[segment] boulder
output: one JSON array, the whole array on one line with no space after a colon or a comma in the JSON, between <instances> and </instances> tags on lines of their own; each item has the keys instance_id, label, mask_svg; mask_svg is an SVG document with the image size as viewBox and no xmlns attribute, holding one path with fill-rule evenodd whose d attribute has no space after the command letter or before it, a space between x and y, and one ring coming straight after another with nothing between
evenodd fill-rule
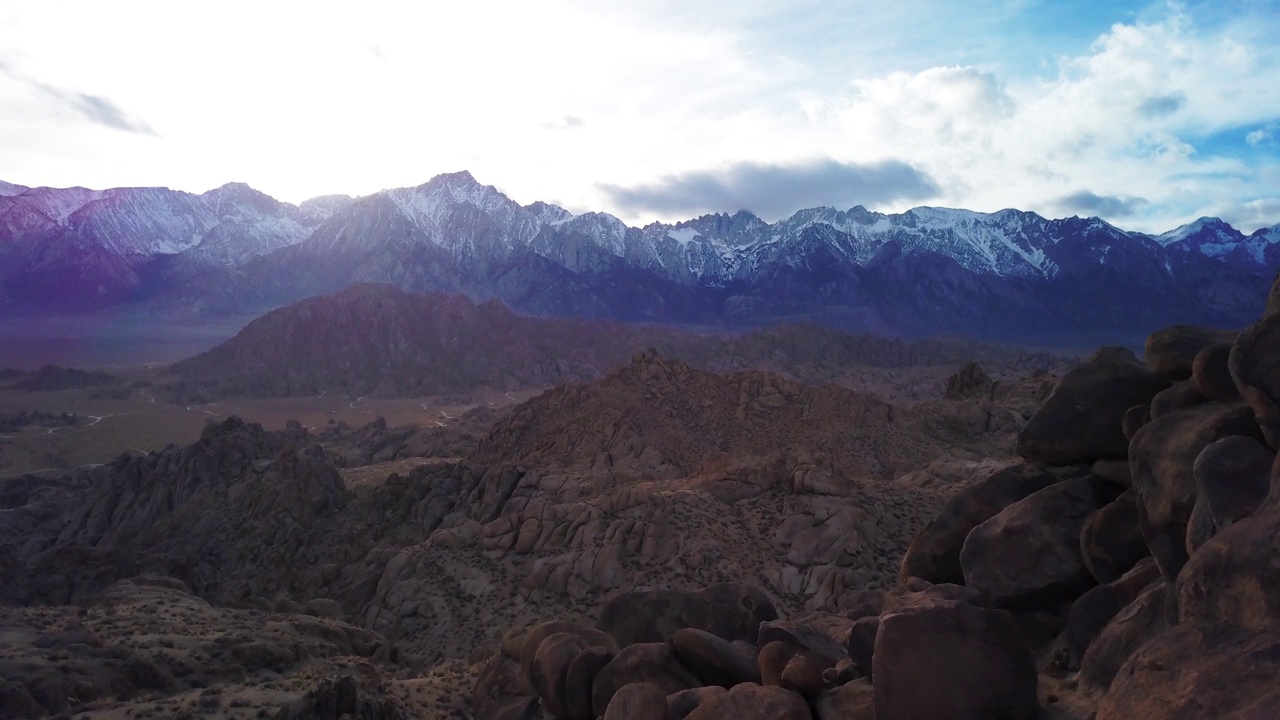
<instances>
[{"instance_id":1,"label":"boulder","mask_svg":"<svg viewBox=\"0 0 1280 720\"><path fill-rule=\"evenodd\" d=\"M1228 343L1218 343L1204 348L1195 357L1192 369L1192 378L1202 396L1211 401L1231 400L1239 397L1239 391L1230 373L1229 360L1232 345Z\"/></svg>"},{"instance_id":2,"label":"boulder","mask_svg":"<svg viewBox=\"0 0 1280 720\"><path fill-rule=\"evenodd\" d=\"M1141 648L1126 662L1098 706L1096 720L1210 720L1214 718L1248 720L1275 717L1280 703L1280 634L1268 631L1250 630L1223 624L1192 623L1179 625L1164 631Z\"/></svg>"},{"instance_id":3,"label":"boulder","mask_svg":"<svg viewBox=\"0 0 1280 720\"><path fill-rule=\"evenodd\" d=\"M1086 650L1093 640L1121 610L1133 603L1142 592L1153 583L1161 580L1159 570L1152 558L1146 558L1122 577L1088 590L1073 603L1069 612L1065 633L1067 642L1068 658L1067 669L1078 670Z\"/></svg>"},{"instance_id":4,"label":"boulder","mask_svg":"<svg viewBox=\"0 0 1280 720\"><path fill-rule=\"evenodd\" d=\"M1193 379L1189 378L1178 382L1154 396L1150 404L1150 413L1152 420L1176 411L1202 404L1208 400L1199 390Z\"/></svg>"},{"instance_id":5,"label":"boulder","mask_svg":"<svg viewBox=\"0 0 1280 720\"><path fill-rule=\"evenodd\" d=\"M667 642L678 629L689 627L706 631L727 640L754 640L760 623L778 618L776 608L759 587L725 582L694 593L665 590L618 592L606 598L596 627L615 638L620 646L646 642Z\"/></svg>"},{"instance_id":6,"label":"boulder","mask_svg":"<svg viewBox=\"0 0 1280 720\"><path fill-rule=\"evenodd\" d=\"M847 650L850 658L859 674L865 676L871 676L873 667L873 655L876 636L879 628L879 616L861 618L853 623L848 635Z\"/></svg>"},{"instance_id":7,"label":"boulder","mask_svg":"<svg viewBox=\"0 0 1280 720\"><path fill-rule=\"evenodd\" d=\"M1131 407L1125 412L1122 418L1122 432L1126 440L1131 441L1133 437L1139 429L1151 421L1151 409L1149 404L1143 404Z\"/></svg>"},{"instance_id":8,"label":"boulder","mask_svg":"<svg viewBox=\"0 0 1280 720\"><path fill-rule=\"evenodd\" d=\"M823 674L808 658L801 654L793 656L784 667L779 677L778 686L794 691L806 698L813 698L821 692L824 686Z\"/></svg>"},{"instance_id":9,"label":"boulder","mask_svg":"<svg viewBox=\"0 0 1280 720\"><path fill-rule=\"evenodd\" d=\"M974 529L965 541L961 554L966 586L981 593L996 605L1014 609L1054 608L1073 599L1095 583L1081 555L1080 538L1085 522L1098 510L1114 500L1120 493L1114 485L1092 476L1064 481L1034 493L1010 506Z\"/></svg>"},{"instance_id":10,"label":"boulder","mask_svg":"<svg viewBox=\"0 0 1280 720\"><path fill-rule=\"evenodd\" d=\"M591 720L592 716L575 716L570 713L565 692L565 679L570 665L582 652L590 647L589 642L581 636L570 633L557 633L548 637L540 644L529 673L530 684L542 701L545 708L557 717L575 720Z\"/></svg>"},{"instance_id":11,"label":"boulder","mask_svg":"<svg viewBox=\"0 0 1280 720\"><path fill-rule=\"evenodd\" d=\"M1243 403L1212 403L1180 411L1155 419L1136 433L1130 447L1130 464L1134 485L1145 520L1143 530L1149 548L1159 564L1166 580L1173 581L1186 560L1186 530L1196 499L1196 485L1193 473L1194 463L1201 451L1212 442L1232 435L1257 436L1258 429L1252 413Z\"/></svg>"},{"instance_id":12,"label":"boulder","mask_svg":"<svg viewBox=\"0 0 1280 720\"><path fill-rule=\"evenodd\" d=\"M1245 628L1280 630L1280 552L1276 549L1280 540L1280 507L1270 507L1230 526L1205 543L1190 559L1177 579L1176 589L1181 622L1228 622Z\"/></svg>"},{"instance_id":13,"label":"boulder","mask_svg":"<svg viewBox=\"0 0 1280 720\"><path fill-rule=\"evenodd\" d=\"M1142 559L1151 555L1140 530L1136 493L1130 488L1119 495L1116 499L1093 514L1084 524L1079 537L1080 549L1083 561L1090 574L1100 583L1109 583L1117 579Z\"/></svg>"},{"instance_id":14,"label":"boulder","mask_svg":"<svg viewBox=\"0 0 1280 720\"><path fill-rule=\"evenodd\" d=\"M1091 473L1123 489L1132 488L1132 478L1127 460L1105 460L1096 462L1089 468Z\"/></svg>"},{"instance_id":15,"label":"boulder","mask_svg":"<svg viewBox=\"0 0 1280 720\"><path fill-rule=\"evenodd\" d=\"M1088 645L1080 662L1079 684L1082 690L1093 696L1099 695L1108 689L1120 668L1137 649L1168 627L1166 615L1166 604L1169 586L1161 580L1150 585L1140 593L1136 599L1115 615Z\"/></svg>"},{"instance_id":16,"label":"boulder","mask_svg":"<svg viewBox=\"0 0 1280 720\"><path fill-rule=\"evenodd\" d=\"M876 720L875 709L875 693L872 684L865 679L858 680L827 690L818 696L814 703L814 712L816 720Z\"/></svg>"},{"instance_id":17,"label":"boulder","mask_svg":"<svg viewBox=\"0 0 1280 720\"><path fill-rule=\"evenodd\" d=\"M1149 404L1154 396L1171 385L1170 381L1153 373L1139 363L1129 350L1113 347L1100 350L1088 360L1067 372L1050 396L1018 435L1016 452L1027 460L1052 465L1088 464L1101 459L1121 459L1127 457L1128 443L1122 430L1122 419L1132 406Z\"/></svg>"},{"instance_id":18,"label":"boulder","mask_svg":"<svg viewBox=\"0 0 1280 720\"><path fill-rule=\"evenodd\" d=\"M1230 436L1206 445L1193 463L1193 475L1196 487L1196 499L1189 521L1187 539L1187 553L1192 554L1212 536L1234 523L1253 514L1269 495L1271 470L1277 455L1255 438L1242 436Z\"/></svg>"},{"instance_id":19,"label":"boulder","mask_svg":"<svg viewBox=\"0 0 1280 720\"><path fill-rule=\"evenodd\" d=\"M604 720L667 720L667 693L657 685L646 681L626 684L615 693L604 715Z\"/></svg>"},{"instance_id":20,"label":"boulder","mask_svg":"<svg viewBox=\"0 0 1280 720\"><path fill-rule=\"evenodd\" d=\"M962 490L951 498L941 512L918 533L905 554L900 568L899 579L904 582L911 577L917 577L932 583L962 583L964 579L960 561L960 553L966 537L973 528L992 517L1013 503L1037 491L1056 483L1061 479L1042 466L1025 463L1000 470L978 483Z\"/></svg>"},{"instance_id":21,"label":"boulder","mask_svg":"<svg viewBox=\"0 0 1280 720\"><path fill-rule=\"evenodd\" d=\"M1232 342L1237 334L1233 331L1190 325L1175 325L1151 333L1146 340L1144 351L1146 365L1155 374L1174 380L1182 380L1191 377L1195 357L1205 348L1212 345Z\"/></svg>"},{"instance_id":22,"label":"boulder","mask_svg":"<svg viewBox=\"0 0 1280 720\"><path fill-rule=\"evenodd\" d=\"M677 658L705 685L716 685L728 688L744 682L762 683L756 654L705 631L689 628L682 628L673 634L671 642Z\"/></svg>"},{"instance_id":23,"label":"boulder","mask_svg":"<svg viewBox=\"0 0 1280 720\"><path fill-rule=\"evenodd\" d=\"M568 666L565 672L563 695L568 718L595 718L593 702L594 683L598 673L614 658L614 652L600 647L589 647L579 653Z\"/></svg>"},{"instance_id":24,"label":"boulder","mask_svg":"<svg viewBox=\"0 0 1280 720\"><path fill-rule=\"evenodd\" d=\"M1031 720L1039 715L1036 672L1029 647L1015 618L1006 611L980 608L922 591L882 614L873 657L874 675L875 717L879 720L913 720L926 718Z\"/></svg>"},{"instance_id":25,"label":"boulder","mask_svg":"<svg viewBox=\"0 0 1280 720\"><path fill-rule=\"evenodd\" d=\"M812 716L804 699L796 693L777 686L762 686L751 684L741 684L723 694L712 697L688 715L686 720L723 720L727 718L738 720L811 720Z\"/></svg>"},{"instance_id":26,"label":"boulder","mask_svg":"<svg viewBox=\"0 0 1280 720\"><path fill-rule=\"evenodd\" d=\"M794 648L781 641L773 641L762 646L758 655L757 659L763 685L770 686L779 685L782 673L790 659L796 655Z\"/></svg>"},{"instance_id":27,"label":"boulder","mask_svg":"<svg viewBox=\"0 0 1280 720\"><path fill-rule=\"evenodd\" d=\"M533 666L537 654L543 641L555 634L568 633L581 637L589 641L587 646L600 647L616 653L618 646L611 636L594 629L586 628L564 621L546 621L534 626L524 633L520 641L519 664L522 674L527 678L532 676Z\"/></svg>"},{"instance_id":28,"label":"boulder","mask_svg":"<svg viewBox=\"0 0 1280 720\"><path fill-rule=\"evenodd\" d=\"M593 683L592 704L596 716L604 715L615 693L625 685L638 682L652 683L662 689L664 696L701 685L697 678L680 664L670 646L665 643L637 643L625 647L599 671Z\"/></svg>"},{"instance_id":29,"label":"boulder","mask_svg":"<svg viewBox=\"0 0 1280 720\"><path fill-rule=\"evenodd\" d=\"M694 688L673 693L667 696L667 720L683 720L697 708L711 699L726 692L725 688L717 686Z\"/></svg>"},{"instance_id":30,"label":"boulder","mask_svg":"<svg viewBox=\"0 0 1280 720\"><path fill-rule=\"evenodd\" d=\"M819 672L835 666L837 662L848 657L846 650L835 639L818 629L792 621L782 620L775 620L760 624L757 646L762 648L773 642L782 642L791 653L803 655L811 661Z\"/></svg>"},{"instance_id":31,"label":"boulder","mask_svg":"<svg viewBox=\"0 0 1280 720\"><path fill-rule=\"evenodd\" d=\"M1269 309L1264 317L1241 332L1232 347L1229 358L1229 369L1238 391L1254 412L1268 445L1274 450L1280 450L1280 310ZM1277 303L1274 287L1268 308Z\"/></svg>"}]
</instances>

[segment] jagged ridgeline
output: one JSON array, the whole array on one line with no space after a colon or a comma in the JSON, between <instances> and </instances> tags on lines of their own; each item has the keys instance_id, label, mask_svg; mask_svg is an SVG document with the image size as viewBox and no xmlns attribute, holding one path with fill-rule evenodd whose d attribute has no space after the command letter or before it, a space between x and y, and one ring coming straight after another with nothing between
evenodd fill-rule
<instances>
[{"instance_id":1,"label":"jagged ridgeline","mask_svg":"<svg viewBox=\"0 0 1280 720\"><path fill-rule=\"evenodd\" d=\"M1207 217L1159 236L1126 231L1095 218L1048 219L1016 209L987 213L924 207L891 216L862 209L812 208L771 224L745 212L709 215L679 223L629 227L606 213L573 214L543 202L521 205L464 172L439 176L420 186L384 191L360 198L325 197L290 206L237 183L197 195L158 188L64 189L10 187L0 199L0 299L10 311L71 313L115 308L143 314L207 319L260 311L360 283L389 283L413 291L461 293L478 300L497 298L523 313L737 326L797 319L854 330L914 334L957 332L1005 339L1137 333L1177 321L1236 327L1250 322L1280 257L1280 225L1245 235L1220 220Z\"/></svg>"}]
</instances>

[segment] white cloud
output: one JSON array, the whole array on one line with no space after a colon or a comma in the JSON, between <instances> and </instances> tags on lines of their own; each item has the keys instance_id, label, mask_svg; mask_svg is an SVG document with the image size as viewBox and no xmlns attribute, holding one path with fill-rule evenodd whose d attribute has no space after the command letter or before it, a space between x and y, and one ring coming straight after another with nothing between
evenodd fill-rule
<instances>
[{"instance_id":1,"label":"white cloud","mask_svg":"<svg viewBox=\"0 0 1280 720\"><path fill-rule=\"evenodd\" d=\"M1272 141L1273 137L1270 131L1262 129L1257 129L1247 134L1245 138L1247 143L1251 146L1255 147L1263 145Z\"/></svg>"}]
</instances>

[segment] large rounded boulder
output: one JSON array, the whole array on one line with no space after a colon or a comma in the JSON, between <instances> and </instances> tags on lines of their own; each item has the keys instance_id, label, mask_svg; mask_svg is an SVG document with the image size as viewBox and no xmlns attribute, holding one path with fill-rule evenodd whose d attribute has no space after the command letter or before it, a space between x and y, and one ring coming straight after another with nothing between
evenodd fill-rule
<instances>
[{"instance_id":1,"label":"large rounded boulder","mask_svg":"<svg viewBox=\"0 0 1280 720\"><path fill-rule=\"evenodd\" d=\"M901 582L914 576L935 584L950 583L961 584L964 580L960 559L961 550L970 531L1017 501L1058 482L1062 479L1041 465L1023 463L1000 470L974 485L966 488L954 495L939 514L919 532L904 555L899 574Z\"/></svg>"},{"instance_id":2,"label":"large rounded boulder","mask_svg":"<svg viewBox=\"0 0 1280 720\"><path fill-rule=\"evenodd\" d=\"M965 585L981 593L996 605L1013 609L1054 608L1073 599L1095 583L1080 551L1080 537L1086 521L1120 494L1120 488L1097 477L1091 475L1061 482L1039 491L1015 503L974 529L965 541L961 554Z\"/></svg>"},{"instance_id":3,"label":"large rounded boulder","mask_svg":"<svg viewBox=\"0 0 1280 720\"><path fill-rule=\"evenodd\" d=\"M1230 373L1241 395L1253 410L1268 444L1274 450L1280 450L1280 308L1280 276L1277 276L1277 286L1273 287L1266 315L1240 333L1231 350L1228 362Z\"/></svg>"},{"instance_id":4,"label":"large rounded boulder","mask_svg":"<svg viewBox=\"0 0 1280 720\"><path fill-rule=\"evenodd\" d=\"M1140 363L1131 352L1123 348L1110 347L1100 350L1087 360L1066 373L1053 392L1020 433L1017 440L1017 453L1027 460L1052 465L1088 464L1101 459L1122 459L1127 457L1128 444L1121 426L1125 413L1134 406L1148 405L1156 394L1171 386L1171 381L1152 372Z\"/></svg>"},{"instance_id":5,"label":"large rounded boulder","mask_svg":"<svg viewBox=\"0 0 1280 720\"><path fill-rule=\"evenodd\" d=\"M1232 342L1236 335L1235 331L1226 330L1190 325L1174 325L1151 333L1146 340L1144 351L1146 365L1153 373L1175 380L1183 380L1191 377L1195 358L1203 349L1212 345Z\"/></svg>"}]
</instances>

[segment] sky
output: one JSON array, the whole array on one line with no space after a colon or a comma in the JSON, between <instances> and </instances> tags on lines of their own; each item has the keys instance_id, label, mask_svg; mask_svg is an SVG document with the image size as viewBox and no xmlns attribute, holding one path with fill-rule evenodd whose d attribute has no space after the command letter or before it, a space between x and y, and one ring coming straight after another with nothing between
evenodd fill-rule
<instances>
[{"instance_id":1,"label":"sky","mask_svg":"<svg viewBox=\"0 0 1280 720\"><path fill-rule=\"evenodd\" d=\"M1222 217L1246 233L1280 219L1280 0L1201 2L1051 2L1047 0L900 0L890 3L855 0L650 0L502 2L109 2L0 3L0 180L31 186L164 186L198 193L235 180L292 203L331 193L357 195L422 183L438 173L466 170L521 203L548 200L575 212L607 211L634 225L745 209L773 221L804 207L861 205L888 213L926 204L989 211L1013 207L1055 217L1096 215L1127 229L1158 233L1205 215Z\"/></svg>"}]
</instances>

